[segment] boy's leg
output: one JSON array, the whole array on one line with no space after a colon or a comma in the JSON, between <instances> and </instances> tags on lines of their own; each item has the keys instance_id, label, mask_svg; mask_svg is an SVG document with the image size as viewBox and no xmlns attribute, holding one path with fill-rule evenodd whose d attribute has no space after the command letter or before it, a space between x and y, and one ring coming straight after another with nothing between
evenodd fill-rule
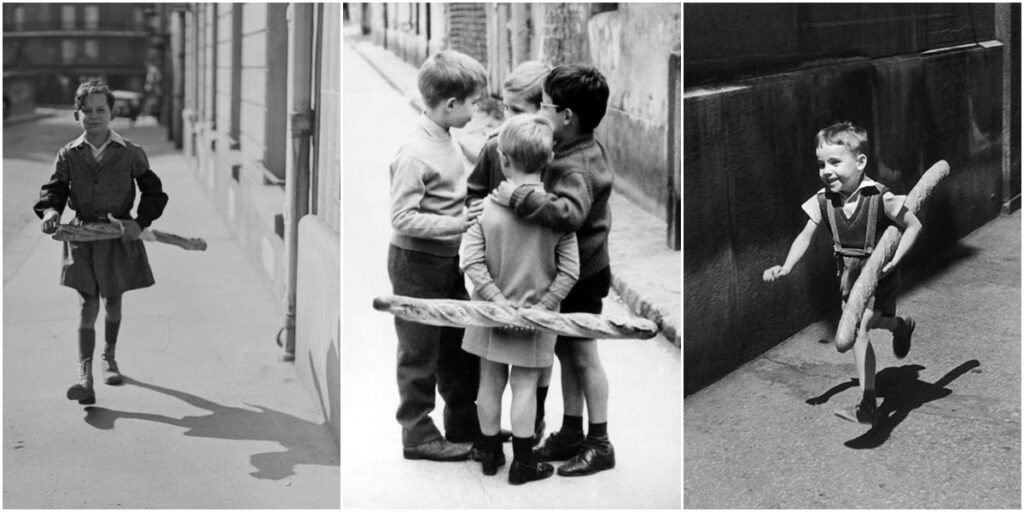
<instances>
[{"instance_id":1,"label":"boy's leg","mask_svg":"<svg viewBox=\"0 0 1024 512\"><path fill-rule=\"evenodd\" d=\"M538 463L532 452L532 439L536 414L536 393L537 385L542 370L538 368L528 368L512 366L510 378L512 391L511 416L513 432L513 450L514 456L509 472L509 481L513 484L519 484L551 477L554 468L550 465L542 462Z\"/></svg>"},{"instance_id":2,"label":"boy's leg","mask_svg":"<svg viewBox=\"0 0 1024 512\"><path fill-rule=\"evenodd\" d=\"M464 329L460 328L444 327L442 331L438 367L438 391L445 402L443 419L445 436L449 441L458 443L475 442L480 435L480 429L475 402L479 381L480 364L477 356L461 349ZM466 291L464 277L459 267L458 257L448 258L444 268L438 270L445 274L448 283L444 298L458 300L470 300Z\"/></svg>"},{"instance_id":3,"label":"boy's leg","mask_svg":"<svg viewBox=\"0 0 1024 512\"><path fill-rule=\"evenodd\" d=\"M854 353L862 395L859 403L853 406L835 411L838 416L853 422L873 425L877 420L877 415L875 381L875 374L876 358L868 336L869 326L873 323L874 312L869 308L865 312L858 330L857 336L854 346Z\"/></svg>"},{"instance_id":4,"label":"boy's leg","mask_svg":"<svg viewBox=\"0 0 1024 512\"><path fill-rule=\"evenodd\" d=\"M480 358L480 383L477 398L477 412L481 431L484 436L497 436L500 429L501 407L502 395L509 378L508 365L493 362Z\"/></svg>"},{"instance_id":5,"label":"boy's leg","mask_svg":"<svg viewBox=\"0 0 1024 512\"><path fill-rule=\"evenodd\" d=\"M539 461L567 460L579 452L583 447L583 410L584 400L578 377L577 370L573 364L573 348L575 341L559 338L556 342L555 352L560 362L561 371L562 393L564 404L564 410L562 424L559 429L548 436L541 445L537 447L534 453Z\"/></svg>"},{"instance_id":6,"label":"boy's leg","mask_svg":"<svg viewBox=\"0 0 1024 512\"><path fill-rule=\"evenodd\" d=\"M400 403L396 413L396 418L402 426L403 434L404 457L433 460L463 460L469 457L469 448L452 445L444 439L428 414L433 410L437 381L437 366L443 328L406 321L396 317L395 324L398 341L396 372ZM428 254L404 250L393 245L389 248L388 261L388 271L394 294L422 298L438 298L438 290L443 288L443 284L435 282L437 274L437 258Z\"/></svg>"},{"instance_id":7,"label":"boy's leg","mask_svg":"<svg viewBox=\"0 0 1024 512\"><path fill-rule=\"evenodd\" d=\"M561 429L536 450L541 460L564 460L577 454L584 448L582 442L582 417L584 398L592 424L596 416L607 422L607 378L597 356L595 340L568 339L560 337L556 345L556 351L561 365L564 407L565 412ZM603 299L609 292L611 281L610 267L606 267L595 274L579 281L563 302L561 308L562 313L580 312L600 314L603 308ZM580 343L592 343L592 348L581 347Z\"/></svg>"},{"instance_id":8,"label":"boy's leg","mask_svg":"<svg viewBox=\"0 0 1024 512\"><path fill-rule=\"evenodd\" d=\"M615 464L614 450L607 433L608 403L608 379L599 356L596 340L580 340L575 342L575 347L573 364L578 370L586 400L589 423L588 434L582 451L557 470L560 476L585 476L604 470L613 468Z\"/></svg>"},{"instance_id":9,"label":"boy's leg","mask_svg":"<svg viewBox=\"0 0 1024 512\"><path fill-rule=\"evenodd\" d=\"M539 443L543 435L546 424L544 420L546 410L545 406L553 369L552 367L547 367L542 370L538 383L537 394L537 412L534 429L534 444Z\"/></svg>"},{"instance_id":10,"label":"boy's leg","mask_svg":"<svg viewBox=\"0 0 1024 512\"><path fill-rule=\"evenodd\" d=\"M121 321L122 303L122 296L108 297L104 299L105 315L105 345L103 355L103 372L105 383L112 385L121 384L123 380L115 359L115 350Z\"/></svg>"},{"instance_id":11,"label":"boy's leg","mask_svg":"<svg viewBox=\"0 0 1024 512\"><path fill-rule=\"evenodd\" d=\"M79 291L80 321L78 332L79 368L79 380L67 390L66 395L68 399L75 400L82 404L95 404L95 395L93 387L92 368L92 362L95 346L95 322L99 314L100 300L98 296Z\"/></svg>"},{"instance_id":12,"label":"boy's leg","mask_svg":"<svg viewBox=\"0 0 1024 512\"><path fill-rule=\"evenodd\" d=\"M482 434L474 450L473 459L481 462L483 473L487 475L496 475L498 467L505 463L501 440L499 439L502 395L508 381L508 365L490 361L480 358L480 384L477 396L477 412Z\"/></svg>"},{"instance_id":13,"label":"boy's leg","mask_svg":"<svg viewBox=\"0 0 1024 512\"><path fill-rule=\"evenodd\" d=\"M537 383L541 372L541 368L528 368L513 366L511 370L510 379L512 391L512 397L510 415L514 438L530 438L533 434L533 429L536 416L536 393Z\"/></svg>"}]
</instances>

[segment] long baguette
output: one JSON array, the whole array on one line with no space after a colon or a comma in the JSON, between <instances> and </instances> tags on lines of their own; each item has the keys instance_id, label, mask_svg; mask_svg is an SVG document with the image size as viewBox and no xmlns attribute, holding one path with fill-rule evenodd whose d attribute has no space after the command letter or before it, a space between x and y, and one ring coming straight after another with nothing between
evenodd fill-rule
<instances>
[{"instance_id":1,"label":"long baguette","mask_svg":"<svg viewBox=\"0 0 1024 512\"><path fill-rule=\"evenodd\" d=\"M655 323L645 319L633 317L619 319L584 313L565 314L527 308L518 309L484 301L466 301L439 299L421 299L392 295L374 298L373 307L377 310L387 312L406 320L432 325L458 327L511 327L528 328L564 336L598 339L648 339L657 335L659 329Z\"/></svg>"}]
</instances>

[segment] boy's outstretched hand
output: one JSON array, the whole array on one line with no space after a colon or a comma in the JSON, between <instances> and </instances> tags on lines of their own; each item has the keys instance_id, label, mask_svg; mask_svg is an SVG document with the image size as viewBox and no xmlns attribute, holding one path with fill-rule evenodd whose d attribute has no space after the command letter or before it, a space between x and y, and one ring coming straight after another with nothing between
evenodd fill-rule
<instances>
[{"instance_id":1,"label":"boy's outstretched hand","mask_svg":"<svg viewBox=\"0 0 1024 512\"><path fill-rule=\"evenodd\" d=\"M776 265L764 271L763 276L764 282L773 282L787 275L788 275L789 271L785 270L783 266L779 265Z\"/></svg>"}]
</instances>

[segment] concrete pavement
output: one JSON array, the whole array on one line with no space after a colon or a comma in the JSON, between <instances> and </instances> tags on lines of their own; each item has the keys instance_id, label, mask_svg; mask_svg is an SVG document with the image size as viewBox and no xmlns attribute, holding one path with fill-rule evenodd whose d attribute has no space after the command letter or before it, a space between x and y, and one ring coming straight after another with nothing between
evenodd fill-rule
<instances>
[{"instance_id":1,"label":"concrete pavement","mask_svg":"<svg viewBox=\"0 0 1024 512\"><path fill-rule=\"evenodd\" d=\"M612 231L608 239L614 287L633 313L651 320L658 324L665 336L677 346L681 346L681 252L672 250L665 245L666 223L642 209L621 195L612 193L610 204L613 214ZM382 47L374 44L361 36L358 25L346 26L346 40L386 81L402 95L416 113L424 110L416 82L418 69ZM453 132L469 158L474 161L488 135L501 125L489 111L480 111L466 127Z\"/></svg>"},{"instance_id":2,"label":"concrete pavement","mask_svg":"<svg viewBox=\"0 0 1024 512\"><path fill-rule=\"evenodd\" d=\"M907 270L907 287L899 298L898 315L911 314L918 322L909 356L901 361L892 356L891 336L883 331L871 332L877 358L879 403L887 418L872 430L835 418L831 410L854 403L859 396L852 353L842 354L818 339L832 339L835 325L824 322L811 326L717 382L684 399L684 507L689 508L924 508L1019 509L1021 505L1021 363L1021 211L998 218L959 241L958 245Z\"/></svg>"},{"instance_id":3,"label":"concrete pavement","mask_svg":"<svg viewBox=\"0 0 1024 512\"><path fill-rule=\"evenodd\" d=\"M97 404L88 408L67 400L63 393L77 379L77 296L73 290L58 285L60 244L41 234L35 217L8 236L5 222L3 328L3 506L9 508L339 508L339 451L317 406L311 403L291 364L282 362L274 338L284 314L205 195L187 161L166 140L164 129L141 121L133 130L125 120L114 120L113 129L143 145L172 200L154 228L208 240L207 252L187 252L169 245L150 243L147 247L157 284L125 294L118 360L129 382L117 388L97 382ZM16 190L8 184L33 181L33 196L49 174L57 144L45 159L19 154L20 145L7 143L11 133L5 130L4 200ZM103 321L97 321L97 338L102 341ZM18 125L19 130L32 129L28 123Z\"/></svg>"},{"instance_id":4,"label":"concrete pavement","mask_svg":"<svg viewBox=\"0 0 1024 512\"><path fill-rule=\"evenodd\" d=\"M609 432L617 453L617 468L583 478L553 478L519 487L507 484L507 464L493 477L483 476L477 462L440 463L403 460L400 427L394 418L398 402L395 374L396 340L392 316L371 310L373 297L391 293L385 265L390 234L388 166L406 130L412 128L418 113L347 42L344 54L344 162L342 252L343 263L342 417L343 506L349 508L481 509L540 508L647 508L678 509L680 505L680 397L680 350L663 336L650 340L601 340L600 349L610 382ZM560 427L562 410L557 364L547 404L548 432ZM621 313L624 307L617 297L608 297L606 307ZM503 427L509 428L507 412L511 395L505 394ZM442 401L438 397L434 418L438 425ZM511 445L505 444L505 454L511 459Z\"/></svg>"}]
</instances>

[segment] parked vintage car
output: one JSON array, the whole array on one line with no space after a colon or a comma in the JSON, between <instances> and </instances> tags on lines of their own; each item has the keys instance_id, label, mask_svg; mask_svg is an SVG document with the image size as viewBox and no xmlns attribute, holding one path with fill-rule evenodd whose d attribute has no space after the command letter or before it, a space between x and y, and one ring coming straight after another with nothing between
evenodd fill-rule
<instances>
[{"instance_id":1,"label":"parked vintage car","mask_svg":"<svg viewBox=\"0 0 1024 512\"><path fill-rule=\"evenodd\" d=\"M113 114L117 117L126 118L135 121L141 112L142 108L143 93L134 91L116 90L112 91L115 101Z\"/></svg>"}]
</instances>

